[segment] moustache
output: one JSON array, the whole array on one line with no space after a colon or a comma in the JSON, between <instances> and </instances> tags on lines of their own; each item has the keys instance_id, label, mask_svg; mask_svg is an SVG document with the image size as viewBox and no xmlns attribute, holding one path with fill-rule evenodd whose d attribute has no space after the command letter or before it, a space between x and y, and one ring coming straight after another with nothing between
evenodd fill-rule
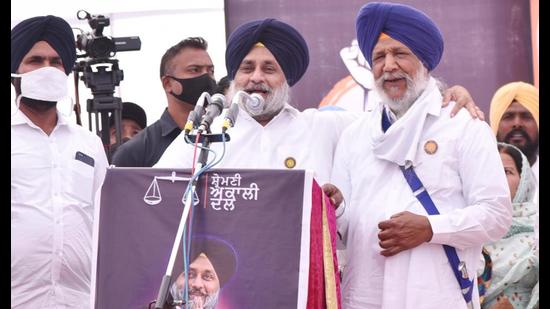
<instances>
[{"instance_id":1,"label":"moustache","mask_svg":"<svg viewBox=\"0 0 550 309\"><path fill-rule=\"evenodd\" d=\"M531 142L531 140L527 133L522 129L520 128L516 129L514 129L507 134L505 135L504 139L507 143L512 139L514 135L518 134L522 136L526 141Z\"/></svg>"},{"instance_id":2,"label":"moustache","mask_svg":"<svg viewBox=\"0 0 550 309\"><path fill-rule=\"evenodd\" d=\"M189 295L204 297L207 297L208 295L208 294L203 292L200 288L191 288L189 291Z\"/></svg>"},{"instance_id":3,"label":"moustache","mask_svg":"<svg viewBox=\"0 0 550 309\"><path fill-rule=\"evenodd\" d=\"M247 87L243 90L249 93L251 92L260 91L268 94L272 92L272 89L266 85L262 84L257 84L249 87Z\"/></svg>"},{"instance_id":4,"label":"moustache","mask_svg":"<svg viewBox=\"0 0 550 309\"><path fill-rule=\"evenodd\" d=\"M403 72L394 72L392 73L388 72L384 72L379 78L377 81L382 82L388 80L392 80L404 78L406 79L410 79L409 75Z\"/></svg>"}]
</instances>

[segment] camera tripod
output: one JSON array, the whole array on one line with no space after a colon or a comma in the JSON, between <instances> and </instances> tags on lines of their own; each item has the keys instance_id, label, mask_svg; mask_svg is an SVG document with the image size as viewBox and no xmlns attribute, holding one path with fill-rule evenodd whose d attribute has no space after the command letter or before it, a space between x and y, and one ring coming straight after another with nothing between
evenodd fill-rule
<instances>
[{"instance_id":1,"label":"camera tripod","mask_svg":"<svg viewBox=\"0 0 550 309\"><path fill-rule=\"evenodd\" d=\"M120 81L123 80L123 71L118 68L118 59L93 59L85 61L81 61L76 64L74 70L75 74L75 78L82 72L81 79L84 83L92 92L93 98L87 100L86 108L88 113L89 126L89 130L93 132L92 125L92 113L95 113L95 122L96 134L101 137L109 162L111 162L109 112L114 116L114 120L116 140L116 145L121 145L121 122L122 102L121 98L113 96L115 87L119 85ZM94 66L96 70L93 70Z\"/></svg>"}]
</instances>

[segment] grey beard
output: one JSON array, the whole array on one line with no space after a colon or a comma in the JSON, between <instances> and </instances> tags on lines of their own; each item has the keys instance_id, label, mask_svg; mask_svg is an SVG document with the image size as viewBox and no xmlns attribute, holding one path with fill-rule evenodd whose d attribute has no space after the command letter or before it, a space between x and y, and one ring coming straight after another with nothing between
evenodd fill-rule
<instances>
[{"instance_id":1,"label":"grey beard","mask_svg":"<svg viewBox=\"0 0 550 309\"><path fill-rule=\"evenodd\" d=\"M248 107L241 101L239 104L241 109L247 112L250 116L258 121L265 120L269 120L275 117L284 107L287 102L289 102L290 96L290 87L286 81L278 88L272 89L265 87L271 91L267 97L265 101L264 107L261 112L254 112L248 109ZM240 90L244 90L244 88L237 89L234 81L232 81L228 90L227 95L228 100L232 100L233 96Z\"/></svg>"},{"instance_id":2,"label":"grey beard","mask_svg":"<svg viewBox=\"0 0 550 309\"><path fill-rule=\"evenodd\" d=\"M207 309L215 309L216 305L218 301L219 294L219 290L216 291L216 292L207 296L206 297L204 305L202 308ZM189 304L191 309L195 309L196 307L196 305L192 299L189 299Z\"/></svg>"},{"instance_id":3,"label":"grey beard","mask_svg":"<svg viewBox=\"0 0 550 309\"><path fill-rule=\"evenodd\" d=\"M404 73L400 72L392 74L387 72L375 81L375 87L380 96L383 104L388 106L395 114L398 118L402 117L426 88L429 80L429 76L426 68L423 65L417 72L414 77L412 77ZM393 99L387 95L383 87L383 83L386 79L393 78L406 78L407 89L401 98Z\"/></svg>"},{"instance_id":4,"label":"grey beard","mask_svg":"<svg viewBox=\"0 0 550 309\"><path fill-rule=\"evenodd\" d=\"M220 290L219 289L214 293L207 296L206 297L205 302L203 308L206 309L215 309L216 305L218 301L219 295ZM183 289L179 289L176 283L173 283L170 289L170 292L172 296L174 302L178 302L180 304L183 302L184 298L183 291L184 293ZM196 305L189 295L189 304L191 309L195 309Z\"/></svg>"}]
</instances>

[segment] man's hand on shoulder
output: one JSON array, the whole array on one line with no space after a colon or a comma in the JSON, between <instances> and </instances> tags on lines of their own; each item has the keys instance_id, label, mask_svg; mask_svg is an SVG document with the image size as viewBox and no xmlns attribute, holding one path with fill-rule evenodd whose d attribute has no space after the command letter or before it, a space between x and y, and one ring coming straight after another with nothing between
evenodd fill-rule
<instances>
[{"instance_id":1,"label":"man's hand on shoulder","mask_svg":"<svg viewBox=\"0 0 550 309\"><path fill-rule=\"evenodd\" d=\"M502 296L497 297L497 302L490 308L493 309L514 309L514 307L509 300L507 296L502 295Z\"/></svg>"},{"instance_id":2,"label":"man's hand on shoulder","mask_svg":"<svg viewBox=\"0 0 550 309\"><path fill-rule=\"evenodd\" d=\"M459 85L455 85L445 90L443 94L443 99L442 106L444 107L448 105L451 100L456 102L456 103L451 112L451 117L454 117L459 110L463 107L467 109L470 114L474 119L478 118L481 120L485 120L483 111L476 105L467 89Z\"/></svg>"}]
</instances>

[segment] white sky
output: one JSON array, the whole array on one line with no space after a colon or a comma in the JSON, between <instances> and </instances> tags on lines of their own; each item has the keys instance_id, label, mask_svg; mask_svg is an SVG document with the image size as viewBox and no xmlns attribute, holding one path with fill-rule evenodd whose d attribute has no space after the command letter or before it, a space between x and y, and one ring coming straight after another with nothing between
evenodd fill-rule
<instances>
[{"instance_id":1,"label":"white sky","mask_svg":"<svg viewBox=\"0 0 550 309\"><path fill-rule=\"evenodd\" d=\"M78 0L37 1L33 0L11 0L11 25L12 29L18 22L30 17L51 14L64 18L74 27L79 28L86 32L92 31L87 22L76 19L76 11L83 9L94 15L104 15L110 18L111 25L104 30L103 35L115 37L140 36L142 46L140 51L119 52L115 57L119 62L119 67L124 73L124 78L116 89L115 96L121 97L123 101L131 101L143 107L147 113L148 125L159 119L166 106L166 98L159 79L159 66L161 57L167 49L186 37L193 36L201 36L209 42L209 53L215 65L215 76L217 80L226 75L224 59L225 43L225 20L223 0L203 0L199 1L181 0L158 0L154 1L132 0L90 0L86 1ZM88 114L86 110L86 99L93 97L82 81L79 83L82 125L88 128ZM59 103L59 109L67 115L70 108L70 103ZM72 73L69 77L71 94L74 94L73 79ZM14 102L14 92L12 86L12 102ZM79 31L75 29L75 38ZM73 112L70 117L76 119Z\"/></svg>"}]
</instances>

